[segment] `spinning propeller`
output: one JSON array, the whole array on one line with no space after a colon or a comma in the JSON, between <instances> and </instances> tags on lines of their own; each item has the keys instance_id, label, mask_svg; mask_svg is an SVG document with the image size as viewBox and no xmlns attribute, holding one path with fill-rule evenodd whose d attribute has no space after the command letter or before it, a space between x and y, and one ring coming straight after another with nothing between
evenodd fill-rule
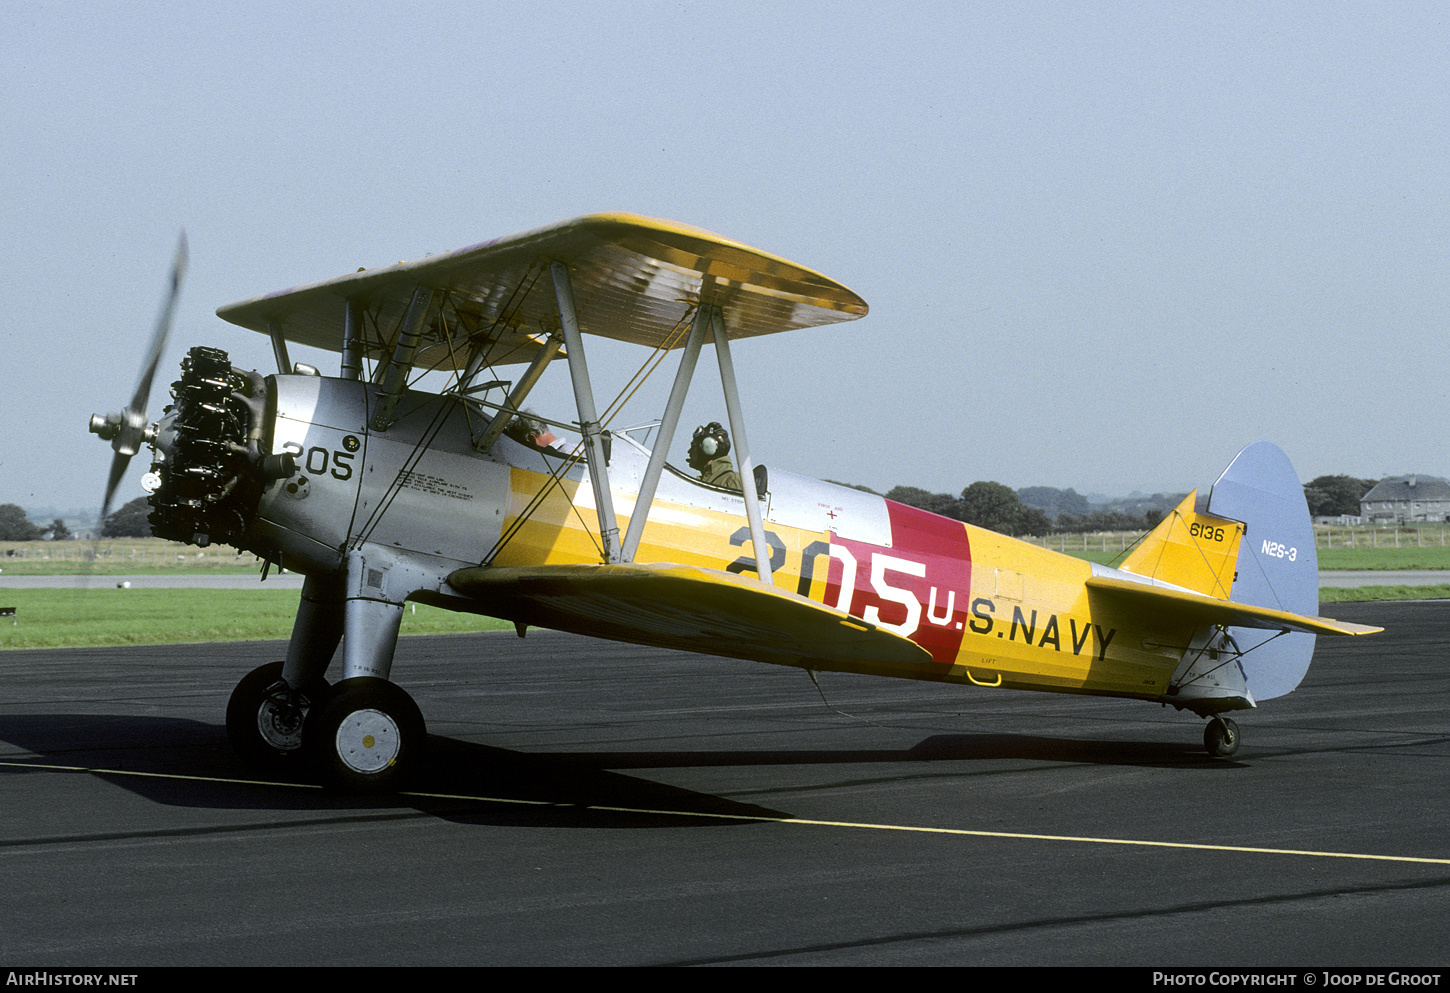
<instances>
[{"instance_id":1,"label":"spinning propeller","mask_svg":"<svg viewBox=\"0 0 1450 993\"><path fill-rule=\"evenodd\" d=\"M119 413L91 416L89 431L111 441L114 454L100 517L100 524L103 528L115 492L131 459L143 444L155 438L149 425L146 411L154 375L168 337L187 261L187 241L183 230L178 243L171 276L171 284L156 325L139 381L130 404Z\"/></svg>"}]
</instances>

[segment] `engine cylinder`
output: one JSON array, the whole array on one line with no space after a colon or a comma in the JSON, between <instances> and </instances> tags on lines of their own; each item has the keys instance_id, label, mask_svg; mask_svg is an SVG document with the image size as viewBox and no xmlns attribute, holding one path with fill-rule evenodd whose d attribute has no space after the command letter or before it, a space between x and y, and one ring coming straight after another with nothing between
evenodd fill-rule
<instances>
[{"instance_id":1,"label":"engine cylinder","mask_svg":"<svg viewBox=\"0 0 1450 993\"><path fill-rule=\"evenodd\" d=\"M156 454L152 469L161 483L148 499L152 509L148 519L156 536L204 547L214 542L239 545L254 519L263 488L252 467L258 456L251 432L256 381L234 370L225 351L200 345L191 349L182 364L182 377L172 385L173 402L166 411L172 415L166 443L153 446Z\"/></svg>"}]
</instances>

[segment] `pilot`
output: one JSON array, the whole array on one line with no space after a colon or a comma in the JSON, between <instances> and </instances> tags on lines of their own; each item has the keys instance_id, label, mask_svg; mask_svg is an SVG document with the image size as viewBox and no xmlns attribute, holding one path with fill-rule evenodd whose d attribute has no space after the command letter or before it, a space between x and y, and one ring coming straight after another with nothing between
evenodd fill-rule
<instances>
[{"instance_id":1,"label":"pilot","mask_svg":"<svg viewBox=\"0 0 1450 993\"><path fill-rule=\"evenodd\" d=\"M505 433L516 440L540 448L547 448L559 439L549 431L548 426L530 411L524 410L512 418L505 429Z\"/></svg>"},{"instance_id":2,"label":"pilot","mask_svg":"<svg viewBox=\"0 0 1450 993\"><path fill-rule=\"evenodd\" d=\"M741 477L728 457L730 442L728 434L719 422L712 422L707 425L696 427L687 457L687 464L701 474L701 480L707 484L742 491Z\"/></svg>"}]
</instances>

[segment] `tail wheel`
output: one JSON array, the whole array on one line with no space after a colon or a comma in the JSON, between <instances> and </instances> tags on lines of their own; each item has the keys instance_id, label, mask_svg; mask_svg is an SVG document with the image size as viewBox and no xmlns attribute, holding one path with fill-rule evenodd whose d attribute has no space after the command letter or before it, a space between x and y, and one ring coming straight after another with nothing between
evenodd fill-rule
<instances>
[{"instance_id":1,"label":"tail wheel","mask_svg":"<svg viewBox=\"0 0 1450 993\"><path fill-rule=\"evenodd\" d=\"M1232 719L1215 717L1205 726L1204 739L1205 748L1211 756L1224 758L1232 756L1238 749L1240 741L1240 734L1237 724Z\"/></svg>"},{"instance_id":2,"label":"tail wheel","mask_svg":"<svg viewBox=\"0 0 1450 993\"><path fill-rule=\"evenodd\" d=\"M276 771L297 765L302 746L305 719L314 706L327 695L328 685L323 679L299 691L292 690L282 679L283 662L279 661L258 667L240 681L229 699L226 715L228 737L233 747L247 764L269 771Z\"/></svg>"},{"instance_id":3,"label":"tail wheel","mask_svg":"<svg viewBox=\"0 0 1450 993\"><path fill-rule=\"evenodd\" d=\"M390 681L374 677L356 677L339 682L331 691L326 701L309 715L302 739L314 770L324 785L349 792L383 792L397 790L420 762L426 746L426 727L420 710L408 694Z\"/></svg>"}]
</instances>

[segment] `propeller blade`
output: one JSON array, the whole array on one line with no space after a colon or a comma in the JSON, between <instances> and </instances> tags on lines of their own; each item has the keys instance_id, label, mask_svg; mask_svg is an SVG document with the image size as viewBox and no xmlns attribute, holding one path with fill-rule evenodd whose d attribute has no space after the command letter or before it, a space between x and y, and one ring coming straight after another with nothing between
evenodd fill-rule
<instances>
[{"instance_id":1,"label":"propeller blade","mask_svg":"<svg viewBox=\"0 0 1450 993\"><path fill-rule=\"evenodd\" d=\"M142 368L142 372L130 405L118 415L109 415L105 418L93 417L90 430L106 438L111 438L114 453L98 525L103 527L116 491L132 457L144 442L147 422L146 411L153 380L170 332L188 259L187 239L184 229L180 235L174 260L169 291L163 303Z\"/></svg>"},{"instance_id":2,"label":"propeller blade","mask_svg":"<svg viewBox=\"0 0 1450 993\"><path fill-rule=\"evenodd\" d=\"M174 260L170 289L156 324L143 370L130 406L131 410L144 414L148 402L154 375L169 335L178 298L188 259L188 246L184 228L180 236Z\"/></svg>"},{"instance_id":3,"label":"propeller blade","mask_svg":"<svg viewBox=\"0 0 1450 993\"><path fill-rule=\"evenodd\" d=\"M106 518L110 511L113 497L124 475L131 456L116 452L113 457L109 478L99 519L99 527L104 528Z\"/></svg>"}]
</instances>

